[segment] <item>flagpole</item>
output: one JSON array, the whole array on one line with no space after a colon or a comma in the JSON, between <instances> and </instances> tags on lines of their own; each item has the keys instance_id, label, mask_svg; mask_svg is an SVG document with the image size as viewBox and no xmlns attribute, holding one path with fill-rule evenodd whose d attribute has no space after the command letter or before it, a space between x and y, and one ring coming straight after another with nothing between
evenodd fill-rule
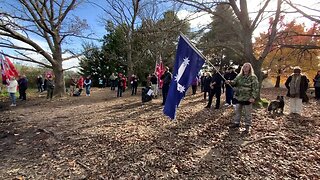
<instances>
[{"instance_id":1,"label":"flagpole","mask_svg":"<svg viewBox=\"0 0 320 180\"><path fill-rule=\"evenodd\" d=\"M224 81L227 81L222 75L215 67L211 62L207 60L205 56L193 45L185 35L181 32L180 33L181 37L197 52L198 52L198 53L205 61L207 63L211 65L222 78Z\"/></svg>"}]
</instances>

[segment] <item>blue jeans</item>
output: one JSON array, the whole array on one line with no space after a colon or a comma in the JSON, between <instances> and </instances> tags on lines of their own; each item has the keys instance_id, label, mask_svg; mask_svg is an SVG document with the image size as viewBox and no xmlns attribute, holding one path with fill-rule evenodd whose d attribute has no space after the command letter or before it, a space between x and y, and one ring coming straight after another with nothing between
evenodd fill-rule
<instances>
[{"instance_id":1,"label":"blue jeans","mask_svg":"<svg viewBox=\"0 0 320 180\"><path fill-rule=\"evenodd\" d=\"M226 103L230 105L231 104L235 102L232 102L233 98L233 89L232 88L227 86L226 89Z\"/></svg>"},{"instance_id":2,"label":"blue jeans","mask_svg":"<svg viewBox=\"0 0 320 180\"><path fill-rule=\"evenodd\" d=\"M12 104L16 104L16 98L15 93L10 93L10 95L9 93Z\"/></svg>"},{"instance_id":3,"label":"blue jeans","mask_svg":"<svg viewBox=\"0 0 320 180\"><path fill-rule=\"evenodd\" d=\"M87 86L85 87L86 89L86 94L89 95L90 95L90 92L91 86Z\"/></svg>"}]
</instances>

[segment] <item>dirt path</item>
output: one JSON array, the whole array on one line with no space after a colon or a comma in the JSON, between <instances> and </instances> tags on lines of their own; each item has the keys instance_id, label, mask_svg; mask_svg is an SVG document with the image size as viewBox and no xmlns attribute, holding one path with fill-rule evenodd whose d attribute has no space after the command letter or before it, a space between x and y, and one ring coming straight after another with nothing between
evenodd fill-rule
<instances>
[{"instance_id":1,"label":"dirt path","mask_svg":"<svg viewBox=\"0 0 320 180\"><path fill-rule=\"evenodd\" d=\"M320 155L319 151L320 131L320 112L319 103L311 99L310 103L306 104L304 110L306 114L302 117L295 117L287 114L273 117L267 114L265 109L256 109L253 115L254 119L252 133L247 137L243 136L238 132L230 132L227 127L233 116L233 109L224 107L218 110L210 109L204 109L205 104L200 93L194 96L187 96L182 102L178 110L177 121L169 121L162 113L161 99L155 99L147 103L142 104L140 95L130 96L129 92L125 92L123 98L116 98L115 93L107 89L94 89L91 96L69 97L47 101L42 97L32 97L26 102L19 103L17 107L9 108L6 103L0 111L0 156L1 162L0 179L11 179L15 178L28 179L175 179L264 179L268 177L272 179L294 178L313 179L319 179ZM278 94L284 94L284 90L272 89L263 89L262 96L272 100Z\"/></svg>"}]
</instances>

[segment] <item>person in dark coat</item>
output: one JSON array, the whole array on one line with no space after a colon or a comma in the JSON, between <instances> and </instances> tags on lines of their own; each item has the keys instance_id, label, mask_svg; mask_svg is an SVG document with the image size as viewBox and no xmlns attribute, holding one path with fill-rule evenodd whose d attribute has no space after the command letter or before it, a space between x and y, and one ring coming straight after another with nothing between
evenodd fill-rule
<instances>
[{"instance_id":1,"label":"person in dark coat","mask_svg":"<svg viewBox=\"0 0 320 180\"><path fill-rule=\"evenodd\" d=\"M207 72L206 71L205 76L203 79L203 86L204 100L206 100L207 95L207 93L209 97L209 93L211 88L210 89L211 77L211 73Z\"/></svg>"},{"instance_id":2,"label":"person in dark coat","mask_svg":"<svg viewBox=\"0 0 320 180\"><path fill-rule=\"evenodd\" d=\"M234 95L233 89L229 84L225 84L226 89L225 93L226 99L226 104L224 105L228 105L235 104L235 102L233 102L233 93ZM235 79L237 75L237 74L234 70L234 68L230 67L227 70L227 71L224 76L225 80L229 80L231 81Z\"/></svg>"},{"instance_id":3,"label":"person in dark coat","mask_svg":"<svg viewBox=\"0 0 320 180\"><path fill-rule=\"evenodd\" d=\"M213 96L215 95L216 99L215 109L219 109L220 107L220 99L221 95L222 81L223 80L221 76L216 69L214 72L211 79L210 85L209 100L207 106L204 108L210 108L212 103Z\"/></svg>"},{"instance_id":4,"label":"person in dark coat","mask_svg":"<svg viewBox=\"0 0 320 180\"><path fill-rule=\"evenodd\" d=\"M53 92L55 87L54 81L52 75L47 75L47 99L50 99L51 100L53 96Z\"/></svg>"},{"instance_id":5,"label":"person in dark coat","mask_svg":"<svg viewBox=\"0 0 320 180\"><path fill-rule=\"evenodd\" d=\"M198 83L199 81L197 76L192 82L191 84L192 88L192 95L195 95L197 90Z\"/></svg>"},{"instance_id":6,"label":"person in dark coat","mask_svg":"<svg viewBox=\"0 0 320 180\"><path fill-rule=\"evenodd\" d=\"M123 76L120 72L118 75L117 88L117 97L122 97L122 95L124 84Z\"/></svg>"},{"instance_id":7,"label":"person in dark coat","mask_svg":"<svg viewBox=\"0 0 320 180\"><path fill-rule=\"evenodd\" d=\"M320 70L318 70L316 75L313 80L314 84L315 92L315 96L316 100L320 100Z\"/></svg>"},{"instance_id":8,"label":"person in dark coat","mask_svg":"<svg viewBox=\"0 0 320 180\"><path fill-rule=\"evenodd\" d=\"M293 74L288 77L285 83L286 88L288 89L287 94L287 95L290 99L290 113L295 114L301 115L302 106L302 102L308 102L308 97L306 93L308 86L309 81L305 75L301 74L301 68L297 66L295 68L294 66Z\"/></svg>"},{"instance_id":9,"label":"person in dark coat","mask_svg":"<svg viewBox=\"0 0 320 180\"><path fill-rule=\"evenodd\" d=\"M170 84L172 79L172 75L170 71L169 72L169 67L166 67L166 71L164 73L161 77L161 80L163 80L162 92L163 100L162 105L165 105L166 100L168 93Z\"/></svg>"},{"instance_id":10,"label":"person in dark coat","mask_svg":"<svg viewBox=\"0 0 320 180\"><path fill-rule=\"evenodd\" d=\"M40 74L37 78L37 84L38 92L43 92L44 89L43 88L44 83L43 79L41 75Z\"/></svg>"},{"instance_id":11,"label":"person in dark coat","mask_svg":"<svg viewBox=\"0 0 320 180\"><path fill-rule=\"evenodd\" d=\"M130 81L131 87L132 92L131 95L136 95L137 91L138 84L138 80L137 76L133 74L131 77Z\"/></svg>"},{"instance_id":12,"label":"person in dark coat","mask_svg":"<svg viewBox=\"0 0 320 180\"><path fill-rule=\"evenodd\" d=\"M24 75L20 76L20 77L18 81L19 93L20 94L19 99L21 99L23 101L27 100L26 99L26 91L28 87L28 81L25 75Z\"/></svg>"}]
</instances>

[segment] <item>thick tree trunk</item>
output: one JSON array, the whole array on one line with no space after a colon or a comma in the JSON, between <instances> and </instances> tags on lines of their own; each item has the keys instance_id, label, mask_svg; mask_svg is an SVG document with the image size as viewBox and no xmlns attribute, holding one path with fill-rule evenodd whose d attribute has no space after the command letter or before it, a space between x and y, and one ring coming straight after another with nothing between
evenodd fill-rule
<instances>
[{"instance_id":1,"label":"thick tree trunk","mask_svg":"<svg viewBox=\"0 0 320 180\"><path fill-rule=\"evenodd\" d=\"M259 85L259 93L257 99L258 102L260 99L260 91L262 83L263 77L263 75L261 69L262 65L262 61L258 61L256 57L254 56L252 40L252 32L249 28L243 30L243 34L244 50L246 61L251 63L255 73L258 79Z\"/></svg>"},{"instance_id":2,"label":"thick tree trunk","mask_svg":"<svg viewBox=\"0 0 320 180\"><path fill-rule=\"evenodd\" d=\"M55 85L54 94L59 97L61 97L65 95L65 87L64 74L62 66L62 62L61 64L55 65L53 66L53 70L55 77L54 82L55 80Z\"/></svg>"}]
</instances>

